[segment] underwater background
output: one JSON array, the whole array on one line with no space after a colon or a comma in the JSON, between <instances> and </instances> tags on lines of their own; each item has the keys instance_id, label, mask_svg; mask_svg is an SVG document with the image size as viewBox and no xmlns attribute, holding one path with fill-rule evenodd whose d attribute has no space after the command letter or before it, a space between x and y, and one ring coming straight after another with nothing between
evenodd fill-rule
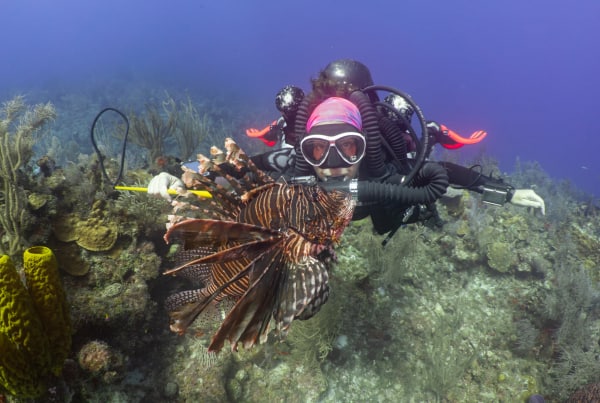
<instances>
[{"instance_id":1,"label":"underwater background","mask_svg":"<svg viewBox=\"0 0 600 403\"><path fill-rule=\"evenodd\" d=\"M70 309L70 320L51 320L58 347L35 327L28 327L31 304L13 277L0 276L3 298L13 292L25 301L19 308L2 304L1 313L18 319L0 325L0 336L17 327L31 336L27 356L9 353L4 336L0 337L0 393L15 401L43 388L41 401L110 402L281 401L377 401L518 402L540 393L548 402L565 401L571 396L600 397L600 226L600 171L598 138L600 3L593 1L369 1L181 1L0 1L2 45L0 64L0 119L7 122L1 147L0 254L11 258L0 261L1 272L28 265L22 253L32 245L47 245L56 255L64 292L55 285L47 292ZM102 175L89 135L95 116L106 107L118 108L140 129L152 124L163 137L160 150L133 136L125 159L123 184L143 187L167 162L156 158L167 155L187 159L232 136L250 155L264 150L263 145L245 139L245 128L263 127L278 116L273 97L284 85L293 84L308 90L311 78L332 59L355 58L370 67L375 83L396 87L410 94L429 118L466 135L481 128L490 134L479 146L437 154L437 158L481 166L519 188L532 188L546 200L546 217L514 206L484 206L477 194L466 194L458 201L437 203L446 224L440 230L413 225L401 229L384 249L367 220L351 223L338 250L339 262L332 271L330 302L312 320L294 322L287 340L233 353L207 354L208 332L199 330L180 337L170 332L162 301L183 284L159 274L173 265L170 248L162 240L170 206L143 193L111 191ZM100 126L97 135L102 151L118 164L120 141ZM19 151L27 158L10 166L9 150L19 136L26 140ZM176 134L189 129L199 134L192 145ZM48 369L38 377L25 376L33 365ZM62 372L50 363L67 356ZM113 179L118 167L106 166ZM123 130L108 118L103 123ZM180 127L169 120L177 114Z\"/></svg>"}]
</instances>

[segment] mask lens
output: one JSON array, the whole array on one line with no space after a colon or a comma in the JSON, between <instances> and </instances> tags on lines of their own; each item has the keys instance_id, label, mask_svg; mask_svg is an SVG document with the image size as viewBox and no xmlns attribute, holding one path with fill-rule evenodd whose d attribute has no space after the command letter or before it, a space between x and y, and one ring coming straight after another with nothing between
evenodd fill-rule
<instances>
[{"instance_id":1,"label":"mask lens","mask_svg":"<svg viewBox=\"0 0 600 403\"><path fill-rule=\"evenodd\" d=\"M314 166L318 166L322 164L326 159L328 155L330 146L330 142L328 140L320 138L313 138L307 137L302 141L301 146L301 150L305 158L310 164Z\"/></svg>"},{"instance_id":2,"label":"mask lens","mask_svg":"<svg viewBox=\"0 0 600 403\"><path fill-rule=\"evenodd\" d=\"M349 134L337 140L336 139L335 144L336 148L341 158L345 161L350 164L355 164L359 162L363 157L365 153L365 142L364 138L360 135L356 134Z\"/></svg>"}]
</instances>

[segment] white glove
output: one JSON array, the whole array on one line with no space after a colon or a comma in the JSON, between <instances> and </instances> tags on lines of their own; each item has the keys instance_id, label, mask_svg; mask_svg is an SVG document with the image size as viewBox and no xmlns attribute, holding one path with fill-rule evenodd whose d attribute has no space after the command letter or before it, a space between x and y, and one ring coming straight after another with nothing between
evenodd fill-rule
<instances>
[{"instance_id":1,"label":"white glove","mask_svg":"<svg viewBox=\"0 0 600 403\"><path fill-rule=\"evenodd\" d=\"M544 200L531 189L516 189L514 192L510 202L515 205L526 207L530 207L542 209L541 210L542 215L545 215L545 205Z\"/></svg>"},{"instance_id":2,"label":"white glove","mask_svg":"<svg viewBox=\"0 0 600 403\"><path fill-rule=\"evenodd\" d=\"M185 191L185 186L183 182L178 178L166 172L163 172L158 175L154 176L151 180L148 185L147 192L151 195L157 197L161 197L167 201L171 201L172 199L168 192L169 188L170 189Z\"/></svg>"},{"instance_id":3,"label":"white glove","mask_svg":"<svg viewBox=\"0 0 600 403\"><path fill-rule=\"evenodd\" d=\"M462 197L464 192L463 189L458 189L451 186L448 186L445 193L441 196L443 197L450 198Z\"/></svg>"}]
</instances>

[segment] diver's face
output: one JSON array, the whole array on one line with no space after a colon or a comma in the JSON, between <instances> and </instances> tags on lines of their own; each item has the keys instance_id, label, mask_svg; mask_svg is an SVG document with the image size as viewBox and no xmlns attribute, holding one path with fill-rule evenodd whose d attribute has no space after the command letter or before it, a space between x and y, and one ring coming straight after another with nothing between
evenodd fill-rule
<instances>
[{"instance_id":1,"label":"diver's face","mask_svg":"<svg viewBox=\"0 0 600 403\"><path fill-rule=\"evenodd\" d=\"M321 180L326 181L335 178L338 180L347 180L355 178L358 174L358 166L365 154L366 148L366 141L364 135L357 131L344 131L337 133L327 133L327 128L331 132L333 127L325 125L325 127L318 126L319 129L324 131L328 134L323 134L313 133L309 134L302 139L300 145L300 150L304 158L309 164L313 166L316 174Z\"/></svg>"},{"instance_id":2,"label":"diver's face","mask_svg":"<svg viewBox=\"0 0 600 403\"><path fill-rule=\"evenodd\" d=\"M315 172L318 178L323 181L334 180L341 180L345 181L357 178L358 176L360 162L353 165L344 167L332 168L328 168L314 167Z\"/></svg>"}]
</instances>

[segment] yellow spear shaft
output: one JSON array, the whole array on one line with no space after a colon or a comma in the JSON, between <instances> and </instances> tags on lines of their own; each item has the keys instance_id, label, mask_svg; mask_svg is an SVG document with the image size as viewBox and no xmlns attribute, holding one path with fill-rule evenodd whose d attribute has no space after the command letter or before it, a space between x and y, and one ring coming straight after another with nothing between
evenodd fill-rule
<instances>
[{"instance_id":1,"label":"yellow spear shaft","mask_svg":"<svg viewBox=\"0 0 600 403\"><path fill-rule=\"evenodd\" d=\"M114 189L124 191L128 191L147 192L148 188L144 187L118 186L115 186ZM198 196L206 198L212 198L212 196L210 192L202 190L188 190L188 192L190 192ZM176 190L172 189L168 189L168 193L173 195L177 195L179 194Z\"/></svg>"}]
</instances>

